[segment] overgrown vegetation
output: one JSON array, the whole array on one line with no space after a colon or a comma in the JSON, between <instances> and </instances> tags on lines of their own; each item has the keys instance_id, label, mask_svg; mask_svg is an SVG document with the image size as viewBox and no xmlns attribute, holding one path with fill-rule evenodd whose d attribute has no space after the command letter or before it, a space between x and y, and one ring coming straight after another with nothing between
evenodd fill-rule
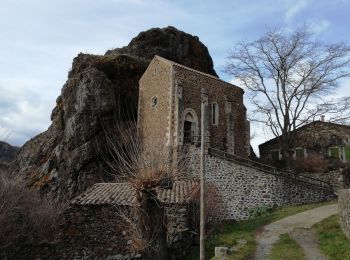
<instances>
[{"instance_id":1,"label":"overgrown vegetation","mask_svg":"<svg viewBox=\"0 0 350 260\"><path fill-rule=\"evenodd\" d=\"M290 237L288 234L282 234L279 238L279 239L274 245L272 249L271 253L269 257L270 260L293 259L294 260L304 260L305 256L302 248L292 239Z\"/></svg>"},{"instance_id":2,"label":"overgrown vegetation","mask_svg":"<svg viewBox=\"0 0 350 260\"><path fill-rule=\"evenodd\" d=\"M250 217L250 219L255 219L261 217L269 217L267 216L271 215L272 209L266 206L259 206L261 207L254 208L249 211Z\"/></svg>"},{"instance_id":3,"label":"overgrown vegetation","mask_svg":"<svg viewBox=\"0 0 350 260\"><path fill-rule=\"evenodd\" d=\"M129 183L136 190L136 204L137 216L136 220L128 216L122 216L125 222L124 228L130 236L132 243L133 251L142 252L144 259L168 259L165 208L159 200L155 189L159 188L170 189L175 179L183 174L184 169L186 162L186 158L182 158L169 164L167 149L159 141L155 140L152 145L144 146L140 136L138 136L137 126L134 120L126 121L122 122L117 120L109 125L108 123L103 123L105 135L106 143L101 149L101 155L107 165L107 172L119 174L118 178Z\"/></svg>"},{"instance_id":4,"label":"overgrown vegetation","mask_svg":"<svg viewBox=\"0 0 350 260\"><path fill-rule=\"evenodd\" d=\"M349 259L350 253L350 241L346 238L341 229L338 220L338 215L334 215L316 224L314 227L317 233L317 238L318 236L320 250L326 255L327 259L338 260Z\"/></svg>"},{"instance_id":5,"label":"overgrown vegetation","mask_svg":"<svg viewBox=\"0 0 350 260\"><path fill-rule=\"evenodd\" d=\"M15 180L3 172L0 177L0 253L0 257L6 257L7 252L9 252L14 249L19 250L21 246L30 243L34 241L38 242L43 240L48 241L53 240L55 237L59 218L64 208L63 204L59 204L48 198L44 198L36 191L28 189L27 187L20 182Z\"/></svg>"},{"instance_id":6,"label":"overgrown vegetation","mask_svg":"<svg viewBox=\"0 0 350 260\"><path fill-rule=\"evenodd\" d=\"M329 167L329 161L325 158L319 155L310 155L306 158L300 159L298 159L292 162L292 166L294 170L298 173L308 172L313 173L327 172Z\"/></svg>"},{"instance_id":7,"label":"overgrown vegetation","mask_svg":"<svg viewBox=\"0 0 350 260\"><path fill-rule=\"evenodd\" d=\"M214 256L214 250L216 246L238 247L236 251L228 258L236 260L241 259L251 259L254 255L256 247L255 237L255 233L260 231L259 230L264 226L272 222L297 213L321 206L335 203L335 201L328 201L330 202L319 203L297 206L291 206L278 209L272 210L270 215L259 217L251 220L236 222L227 222L216 226L208 235L206 239L206 254L209 258ZM195 260L199 259L199 248L194 248L193 253L187 258L190 260ZM245 241L244 245L239 246L239 241Z\"/></svg>"}]
</instances>

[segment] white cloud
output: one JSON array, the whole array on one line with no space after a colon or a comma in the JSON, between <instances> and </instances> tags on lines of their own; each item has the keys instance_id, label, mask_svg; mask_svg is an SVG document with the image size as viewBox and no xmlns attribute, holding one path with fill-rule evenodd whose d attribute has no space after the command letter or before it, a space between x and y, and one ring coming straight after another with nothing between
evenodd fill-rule
<instances>
[{"instance_id":1,"label":"white cloud","mask_svg":"<svg viewBox=\"0 0 350 260\"><path fill-rule=\"evenodd\" d=\"M311 32L313 32L315 34L323 33L325 31L329 29L330 25L331 25L329 21L325 19L321 19L316 21L311 21L309 24Z\"/></svg>"},{"instance_id":2,"label":"white cloud","mask_svg":"<svg viewBox=\"0 0 350 260\"><path fill-rule=\"evenodd\" d=\"M285 18L285 22L289 23L290 22L302 11L308 6L308 1L306 0L299 0L295 1L292 1L288 3L287 10L286 10L284 18Z\"/></svg>"}]
</instances>

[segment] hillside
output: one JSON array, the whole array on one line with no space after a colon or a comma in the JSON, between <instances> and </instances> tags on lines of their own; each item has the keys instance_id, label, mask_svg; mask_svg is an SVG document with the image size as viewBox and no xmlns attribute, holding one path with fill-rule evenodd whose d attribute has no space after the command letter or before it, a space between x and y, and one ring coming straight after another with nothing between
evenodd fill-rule
<instances>
[{"instance_id":1,"label":"hillside","mask_svg":"<svg viewBox=\"0 0 350 260\"><path fill-rule=\"evenodd\" d=\"M15 160L17 153L19 148L11 145L5 142L1 141L0 142L0 172L6 170L8 166L8 163L14 160Z\"/></svg>"}]
</instances>

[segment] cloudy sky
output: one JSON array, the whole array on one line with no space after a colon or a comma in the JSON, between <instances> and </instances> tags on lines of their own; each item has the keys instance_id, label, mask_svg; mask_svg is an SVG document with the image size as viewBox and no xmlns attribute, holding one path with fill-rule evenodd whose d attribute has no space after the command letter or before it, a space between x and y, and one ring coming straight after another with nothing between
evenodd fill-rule
<instances>
[{"instance_id":1,"label":"cloudy sky","mask_svg":"<svg viewBox=\"0 0 350 260\"><path fill-rule=\"evenodd\" d=\"M14 145L21 145L35 135L47 129L50 124L50 114L62 86L66 80L73 59L79 52L103 54L107 49L124 46L141 31L154 27L174 26L181 30L197 36L208 48L213 59L216 70L223 80L231 81L230 76L223 73L222 69L229 51L240 40L255 40L268 29L274 28L286 30L292 30L305 24L309 25L319 41L341 41L350 42L349 21L350 0L219 0L215 1L197 0L155 0L151 1L141 0L29 0L1 0L0 11L0 137ZM341 92L350 95L350 81L344 81ZM268 137L264 134L254 140L254 146Z\"/></svg>"}]
</instances>

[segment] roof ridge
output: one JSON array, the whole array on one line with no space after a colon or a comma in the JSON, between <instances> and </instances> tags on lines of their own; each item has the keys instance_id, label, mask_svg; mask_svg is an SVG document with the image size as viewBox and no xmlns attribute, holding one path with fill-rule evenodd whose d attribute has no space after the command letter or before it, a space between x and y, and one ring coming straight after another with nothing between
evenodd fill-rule
<instances>
[{"instance_id":1,"label":"roof ridge","mask_svg":"<svg viewBox=\"0 0 350 260\"><path fill-rule=\"evenodd\" d=\"M220 78L210 74L202 72L181 64L170 60L165 58L158 55L155 55L156 58L159 58L164 61L170 64L178 67L183 68L201 75L214 79L218 81L220 81L229 85L232 86L242 89L243 92L243 89L238 86L232 84L228 82L221 79Z\"/></svg>"}]
</instances>

